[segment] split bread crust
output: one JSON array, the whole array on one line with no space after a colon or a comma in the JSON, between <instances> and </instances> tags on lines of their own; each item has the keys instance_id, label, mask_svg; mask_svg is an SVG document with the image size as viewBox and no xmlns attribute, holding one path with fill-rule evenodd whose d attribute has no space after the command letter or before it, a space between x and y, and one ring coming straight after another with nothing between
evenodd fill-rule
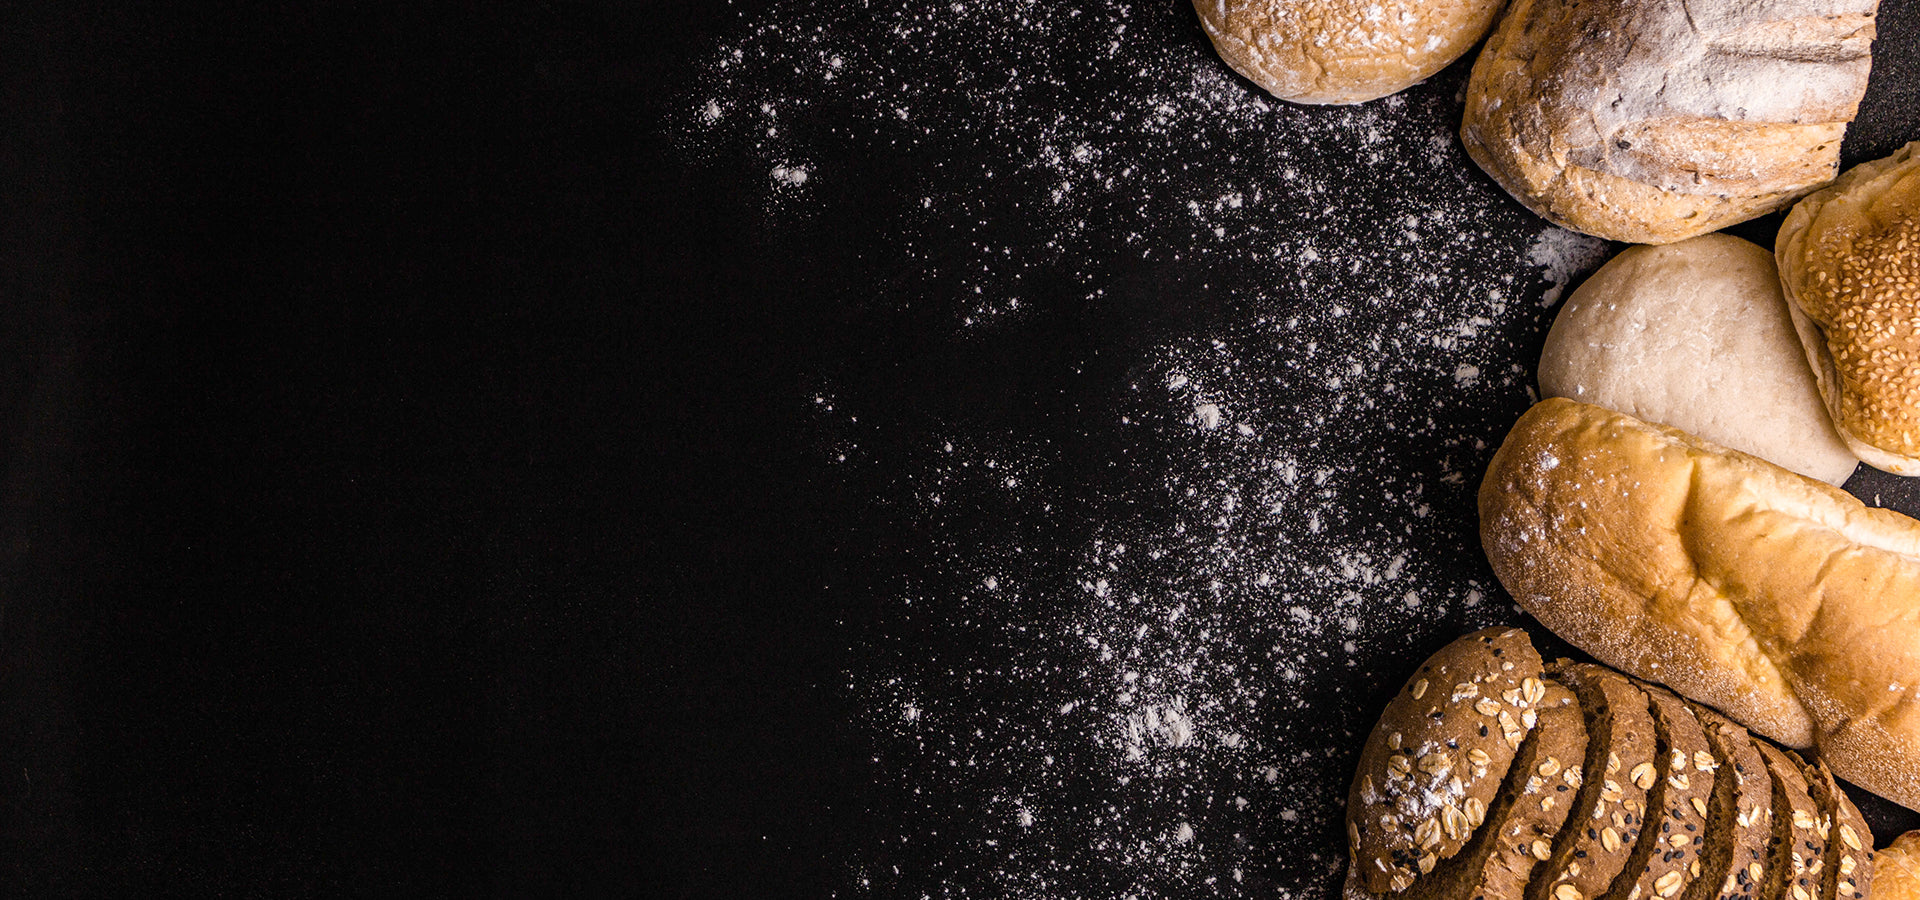
<instances>
[{"instance_id":1,"label":"split bread crust","mask_svg":"<svg viewBox=\"0 0 1920 900\"><path fill-rule=\"evenodd\" d=\"M1763 4L1735 0L1513 0L1477 59L1468 84L1462 138L1470 156L1517 200L1558 225L1609 239L1638 243L1665 243L1713 231L1782 208L1836 175L1842 136L1866 89L1877 0L1788 0Z\"/></svg>"},{"instance_id":2,"label":"split bread crust","mask_svg":"<svg viewBox=\"0 0 1920 900\"><path fill-rule=\"evenodd\" d=\"M1553 632L1608 664L1710 705L1757 732L1795 748L1814 747L1840 777L1911 808L1920 809L1920 523L1892 511L1870 508L1838 489L1678 431L1586 404L1550 398L1525 413L1495 455L1479 493L1482 542L1498 578L1519 604Z\"/></svg>"}]
</instances>

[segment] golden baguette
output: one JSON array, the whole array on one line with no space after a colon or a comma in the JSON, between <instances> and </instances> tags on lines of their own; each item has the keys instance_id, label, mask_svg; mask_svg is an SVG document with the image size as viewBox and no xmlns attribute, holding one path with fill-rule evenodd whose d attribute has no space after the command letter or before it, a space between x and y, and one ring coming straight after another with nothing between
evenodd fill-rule
<instances>
[{"instance_id":1,"label":"golden baguette","mask_svg":"<svg viewBox=\"0 0 1920 900\"><path fill-rule=\"evenodd\" d=\"M1817 747L1836 773L1910 808L1920 809L1920 522L1890 511L1870 508L1840 490L1680 432L1589 405L1552 398L1526 412L1495 455L1479 493L1482 541L1496 574L1517 602L1556 634L1609 664L1715 707L1752 729L1796 748Z\"/></svg>"}]
</instances>

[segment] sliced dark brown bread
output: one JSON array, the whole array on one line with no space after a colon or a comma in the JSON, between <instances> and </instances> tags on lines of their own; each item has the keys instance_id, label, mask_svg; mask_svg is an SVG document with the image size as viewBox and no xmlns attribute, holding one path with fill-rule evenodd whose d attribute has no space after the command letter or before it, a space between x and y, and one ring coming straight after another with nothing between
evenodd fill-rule
<instances>
[{"instance_id":1,"label":"sliced dark brown bread","mask_svg":"<svg viewBox=\"0 0 1920 900\"><path fill-rule=\"evenodd\" d=\"M1822 809L1823 817L1830 825L1825 864L1822 868L1820 900L1862 900L1868 894L1873 876L1873 834L1856 808L1822 759L1811 766L1808 780L1813 798Z\"/></svg>"},{"instance_id":2,"label":"sliced dark brown bread","mask_svg":"<svg viewBox=\"0 0 1920 900\"><path fill-rule=\"evenodd\" d=\"M1702 871L1682 895L1681 900L1755 900L1764 880L1771 833L1772 780L1747 730L1714 711L1696 704L1692 708L1721 764L1709 804L1709 821L1713 826L1701 859Z\"/></svg>"},{"instance_id":3,"label":"sliced dark brown bread","mask_svg":"<svg viewBox=\"0 0 1920 900\"><path fill-rule=\"evenodd\" d=\"M1818 900L1821 885L1820 870L1824 867L1828 826L1808 784L1804 762L1789 751L1784 751L1757 739L1754 744L1761 753L1773 782L1773 819L1767 877L1759 893L1763 900Z\"/></svg>"},{"instance_id":4,"label":"sliced dark brown bread","mask_svg":"<svg viewBox=\"0 0 1920 900\"><path fill-rule=\"evenodd\" d=\"M1635 785L1648 790L1648 817L1631 855L1605 896L1609 900L1675 900L1701 872L1700 856L1705 844L1709 807L1719 763L1712 753L1704 730L1682 700L1660 687L1642 684L1651 706L1659 751L1656 761L1632 766L1627 776Z\"/></svg>"},{"instance_id":5,"label":"sliced dark brown bread","mask_svg":"<svg viewBox=\"0 0 1920 900\"><path fill-rule=\"evenodd\" d=\"M1646 694L1622 675L1604 667L1561 660L1548 669L1548 676L1574 690L1585 713L1589 740L1583 765L1584 782L1577 793L1569 822L1554 841L1549 858L1528 887L1525 900L1585 900L1603 895L1628 861L1636 845L1646 812L1647 788L1636 784L1629 775L1643 763L1655 765L1656 733Z\"/></svg>"},{"instance_id":6,"label":"sliced dark brown bread","mask_svg":"<svg viewBox=\"0 0 1920 900\"><path fill-rule=\"evenodd\" d=\"M1534 869L1547 856L1552 840L1565 824L1571 808L1569 776L1578 784L1577 761L1583 758L1587 742L1584 719L1571 692L1550 682L1535 709L1538 723L1525 740L1487 812L1483 826L1476 831L1457 854L1418 874L1406 889L1391 895L1395 900L1521 900ZM1349 879L1349 897L1357 885Z\"/></svg>"},{"instance_id":7,"label":"sliced dark brown bread","mask_svg":"<svg viewBox=\"0 0 1920 900\"><path fill-rule=\"evenodd\" d=\"M1536 721L1535 706L1546 696L1542 661L1522 629L1492 627L1461 638L1435 652L1389 702L1363 749L1346 809L1350 859L1369 892L1403 891L1419 876L1460 851L1481 824L1518 750Z\"/></svg>"}]
</instances>

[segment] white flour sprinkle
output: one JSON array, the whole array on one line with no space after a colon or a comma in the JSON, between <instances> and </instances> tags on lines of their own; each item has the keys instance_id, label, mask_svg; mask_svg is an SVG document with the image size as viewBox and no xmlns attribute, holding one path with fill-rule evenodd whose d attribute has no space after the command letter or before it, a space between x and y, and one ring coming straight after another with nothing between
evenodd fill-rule
<instances>
[{"instance_id":1,"label":"white flour sprinkle","mask_svg":"<svg viewBox=\"0 0 1920 900\"><path fill-rule=\"evenodd\" d=\"M1512 608L1492 602L1472 517L1479 470L1526 399L1543 299L1597 263L1604 245L1541 225L1470 166L1456 141L1458 68L1402 95L1356 107L1298 108L1258 94L1215 59L1183 4L1089 7L1020 0L935 5L783 2L711 54L680 121L687 155L761 186L769 230L823 227L812 206L831 184L860 184L859 241L873 282L848 288L853 317L911 312L923 345L982 362L944 375L961 383L1005 377L993 347L1050 350L1034 333L1061 317L1107 329L1068 365L1081 400L1039 423L951 405L949 423L907 417L878 385L827 374L811 405L822 427L821 467L873 503L876 530L900 544L901 572L886 583L845 688L864 710L873 750L873 819L888 831L864 836L842 891L871 897L1327 897L1345 865L1338 831L1355 752L1384 699L1419 656L1473 627L1514 620Z\"/></svg>"}]
</instances>

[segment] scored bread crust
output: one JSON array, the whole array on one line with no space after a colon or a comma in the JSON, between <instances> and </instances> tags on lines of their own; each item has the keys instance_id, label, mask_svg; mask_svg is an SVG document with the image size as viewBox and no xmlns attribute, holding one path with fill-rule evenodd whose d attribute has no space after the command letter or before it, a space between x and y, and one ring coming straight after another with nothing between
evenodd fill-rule
<instances>
[{"instance_id":1,"label":"scored bread crust","mask_svg":"<svg viewBox=\"0 0 1920 900\"><path fill-rule=\"evenodd\" d=\"M1764 4L1711 0L1679 4L1653 0L1514 0L1483 48L1470 77L1461 136L1471 158L1524 205L1557 224L1610 239L1640 243L1665 243L1708 232L1778 209L1835 175L1841 138L1865 91L1876 0L1792 0Z\"/></svg>"},{"instance_id":2,"label":"scored bread crust","mask_svg":"<svg viewBox=\"0 0 1920 900\"><path fill-rule=\"evenodd\" d=\"M1487 32L1502 3L1497 0L1193 0L1202 25L1220 56L1236 71L1283 100L1313 104L1353 104L1392 94L1427 78L1467 52Z\"/></svg>"},{"instance_id":3,"label":"scored bread crust","mask_svg":"<svg viewBox=\"0 0 1920 900\"><path fill-rule=\"evenodd\" d=\"M1920 151L1920 140L1886 158L1855 166L1830 185L1798 203L1784 221L1776 239L1776 255L1794 323L1828 412L1852 451L1877 468L1903 475L1920 475Z\"/></svg>"},{"instance_id":4,"label":"scored bread crust","mask_svg":"<svg viewBox=\"0 0 1920 900\"><path fill-rule=\"evenodd\" d=\"M1464 636L1436 651L1390 700L1363 748L1346 809L1350 858L1368 890L1378 893L1402 890L1440 861L1455 855L1482 823L1515 754L1537 721L1536 707L1547 692L1542 677L1544 664L1523 630L1495 627Z\"/></svg>"},{"instance_id":5,"label":"scored bread crust","mask_svg":"<svg viewBox=\"0 0 1920 900\"><path fill-rule=\"evenodd\" d=\"M1792 747L1818 746L1835 771L1853 783L1920 810L1920 523L1892 511L1868 508L1842 491L1680 432L1585 404L1549 398L1523 415L1491 462L1479 494L1482 542L1495 573L1517 602L1555 633L1610 665L1668 686Z\"/></svg>"},{"instance_id":6,"label":"scored bread crust","mask_svg":"<svg viewBox=\"0 0 1920 900\"><path fill-rule=\"evenodd\" d=\"M1717 796L1713 818L1722 842L1709 845L1710 851L1703 859L1703 872L1683 896L1683 900L1754 900L1764 882L1771 831L1772 783L1763 759L1745 728L1709 709L1692 704L1693 711L1721 763L1715 790L1724 793L1724 799Z\"/></svg>"},{"instance_id":7,"label":"scored bread crust","mask_svg":"<svg viewBox=\"0 0 1920 900\"><path fill-rule=\"evenodd\" d=\"M1540 875L1528 886L1527 900L1584 900L1601 896L1630 860L1645 823L1651 773L1656 769L1657 735L1645 692L1621 674L1596 665L1559 660L1549 670L1550 677L1575 691L1587 718L1588 745L1569 826L1555 841Z\"/></svg>"}]
</instances>

